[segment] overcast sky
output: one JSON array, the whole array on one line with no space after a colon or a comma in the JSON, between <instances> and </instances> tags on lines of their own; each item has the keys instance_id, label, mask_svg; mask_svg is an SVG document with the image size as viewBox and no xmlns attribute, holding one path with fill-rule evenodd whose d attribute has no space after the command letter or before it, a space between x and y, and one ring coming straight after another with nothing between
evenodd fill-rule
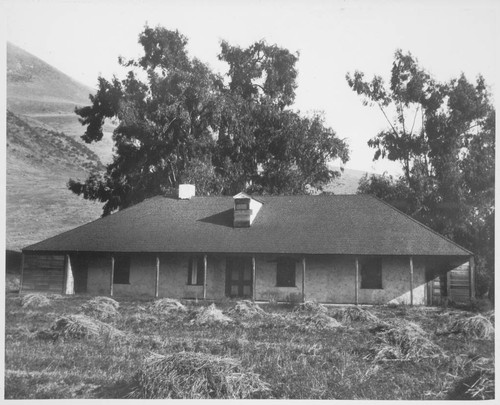
<instances>
[{"instance_id":1,"label":"overcast sky","mask_svg":"<svg viewBox=\"0 0 500 405\"><path fill-rule=\"evenodd\" d=\"M138 35L146 23L152 26L161 25L169 29L177 29L188 37L190 54L197 57L219 72L224 72L226 66L217 60L220 40L246 47L259 39L300 52L298 86L295 107L303 112L324 111L326 121L341 138L346 138L351 148L351 160L345 167L375 172L394 171L395 167L384 162L372 163L373 152L366 144L367 140L376 135L386 124L379 110L362 106L360 98L350 90L345 79L346 73L361 70L370 77L375 74L388 78L395 50L399 48L411 52L437 80L449 80L463 72L472 82L480 72L496 95L496 75L498 0L370 1L271 0L263 1L213 0L209 1L137 0L3 0L6 23L5 33L7 40L34 54L82 83L95 87L98 74L110 79L113 73L121 74L117 62L117 56L134 57L139 56Z\"/></svg>"}]
</instances>

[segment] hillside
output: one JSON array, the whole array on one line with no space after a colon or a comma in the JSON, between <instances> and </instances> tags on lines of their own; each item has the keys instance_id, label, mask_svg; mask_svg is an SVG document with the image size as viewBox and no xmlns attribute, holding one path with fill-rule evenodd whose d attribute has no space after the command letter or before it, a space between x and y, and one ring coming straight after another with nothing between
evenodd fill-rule
<instances>
[{"instance_id":1,"label":"hillside","mask_svg":"<svg viewBox=\"0 0 500 405\"><path fill-rule=\"evenodd\" d=\"M33 55L10 43L7 43L7 109L24 119L29 118L34 126L38 126L64 133L83 144L80 137L85 131L74 112L75 107L89 105L89 94L94 92L95 90L80 83ZM108 123L105 127L105 136L102 142L86 146L98 155L100 160L104 162L110 162L112 150L111 134L113 127Z\"/></svg>"},{"instance_id":2,"label":"hillside","mask_svg":"<svg viewBox=\"0 0 500 405\"><path fill-rule=\"evenodd\" d=\"M97 218L101 215L101 204L86 201L67 190L66 185L69 178L85 179L90 171L102 169L101 161L105 163L109 161L112 149L111 133L114 127L106 125L107 134L105 140L93 145L85 145L80 138L84 130L74 113L74 107L89 104L88 95L94 90L79 83L35 56L8 42L7 47L7 178L7 249L17 250L23 247ZM338 194L355 193L358 183L364 172L346 169L326 190Z\"/></svg>"},{"instance_id":3,"label":"hillside","mask_svg":"<svg viewBox=\"0 0 500 405\"><path fill-rule=\"evenodd\" d=\"M69 191L66 187L69 178L85 178L90 171L104 169L95 154L73 139L61 133L32 126L8 110L7 115L7 142L6 245L7 249L18 250L27 245L54 235L98 218L101 213L101 204L86 201Z\"/></svg>"},{"instance_id":4,"label":"hillside","mask_svg":"<svg viewBox=\"0 0 500 405\"><path fill-rule=\"evenodd\" d=\"M329 192L336 194L356 194L356 193L360 179L368 172L352 169L345 169L341 172L341 176L333 180L328 186L324 188L324 191ZM339 171L339 168L335 166L330 166L331 169Z\"/></svg>"}]
</instances>

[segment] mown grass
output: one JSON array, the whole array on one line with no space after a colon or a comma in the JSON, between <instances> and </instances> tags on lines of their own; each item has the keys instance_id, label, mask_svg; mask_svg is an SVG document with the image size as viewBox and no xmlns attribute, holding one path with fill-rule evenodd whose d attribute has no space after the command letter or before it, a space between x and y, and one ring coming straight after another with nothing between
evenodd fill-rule
<instances>
[{"instance_id":1,"label":"mown grass","mask_svg":"<svg viewBox=\"0 0 500 405\"><path fill-rule=\"evenodd\" d=\"M255 373L270 389L259 394L259 398L341 399L427 399L463 399L471 397L470 386L481 376L490 378L488 389L476 389L477 395L492 399L491 376L494 359L494 339L474 339L466 334L436 333L457 320L474 316L470 312L435 308L379 307L365 308L377 318L350 320L332 329L303 328L307 318L303 311L294 311L292 306L263 305L264 313L244 314L231 310L237 303L229 301L215 305L234 320L224 325L214 322L200 326L193 321L201 312L197 305L186 303L186 311L152 311L152 301L119 299L118 316L104 319L108 324L127 334L127 339L114 339L107 335L97 338L79 338L41 339L39 332L50 329L60 317L79 314L90 297L64 297L51 299L48 306L36 308L23 308L19 297L13 294L6 297L6 318L5 397L12 399L71 398L125 398L133 391L138 371L142 369L151 353L173 358L180 352L199 353L202 359L233 359L244 372ZM421 327L427 339L443 351L443 356L413 356L409 359L375 359L374 352L381 340L379 329L406 321L412 322ZM326 315L337 315L339 308L328 308ZM489 364L489 375L482 371Z\"/></svg>"}]
</instances>

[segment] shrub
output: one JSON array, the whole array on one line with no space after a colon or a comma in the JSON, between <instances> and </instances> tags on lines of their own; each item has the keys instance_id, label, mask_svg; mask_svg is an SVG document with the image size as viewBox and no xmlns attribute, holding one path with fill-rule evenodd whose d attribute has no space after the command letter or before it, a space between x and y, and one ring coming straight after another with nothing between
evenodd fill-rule
<instances>
[{"instance_id":1,"label":"shrub","mask_svg":"<svg viewBox=\"0 0 500 405\"><path fill-rule=\"evenodd\" d=\"M269 389L268 384L260 380L259 376L252 372L244 370L240 362L231 358L221 357L203 353L181 352L165 356L158 354L154 354L146 359L145 363L135 376L133 387L129 395L132 398L138 398L211 399L239 399L263 397L268 395Z\"/></svg>"},{"instance_id":2,"label":"shrub","mask_svg":"<svg viewBox=\"0 0 500 405\"><path fill-rule=\"evenodd\" d=\"M471 299L469 306L471 311L483 313L492 310L493 306L492 302L487 298L473 298L475 299Z\"/></svg>"}]
</instances>

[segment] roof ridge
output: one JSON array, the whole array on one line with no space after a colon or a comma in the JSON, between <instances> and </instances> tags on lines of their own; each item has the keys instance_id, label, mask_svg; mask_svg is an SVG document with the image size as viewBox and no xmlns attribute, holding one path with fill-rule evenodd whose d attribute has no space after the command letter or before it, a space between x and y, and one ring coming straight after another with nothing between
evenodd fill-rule
<instances>
[{"instance_id":1,"label":"roof ridge","mask_svg":"<svg viewBox=\"0 0 500 405\"><path fill-rule=\"evenodd\" d=\"M428 226L420 222L409 215L398 209L392 205L378 197L374 195L370 194L360 194L373 198L389 207L395 211L401 214L417 224L438 236L456 246L462 250L474 256L474 253L465 248L447 237L434 230Z\"/></svg>"}]
</instances>

